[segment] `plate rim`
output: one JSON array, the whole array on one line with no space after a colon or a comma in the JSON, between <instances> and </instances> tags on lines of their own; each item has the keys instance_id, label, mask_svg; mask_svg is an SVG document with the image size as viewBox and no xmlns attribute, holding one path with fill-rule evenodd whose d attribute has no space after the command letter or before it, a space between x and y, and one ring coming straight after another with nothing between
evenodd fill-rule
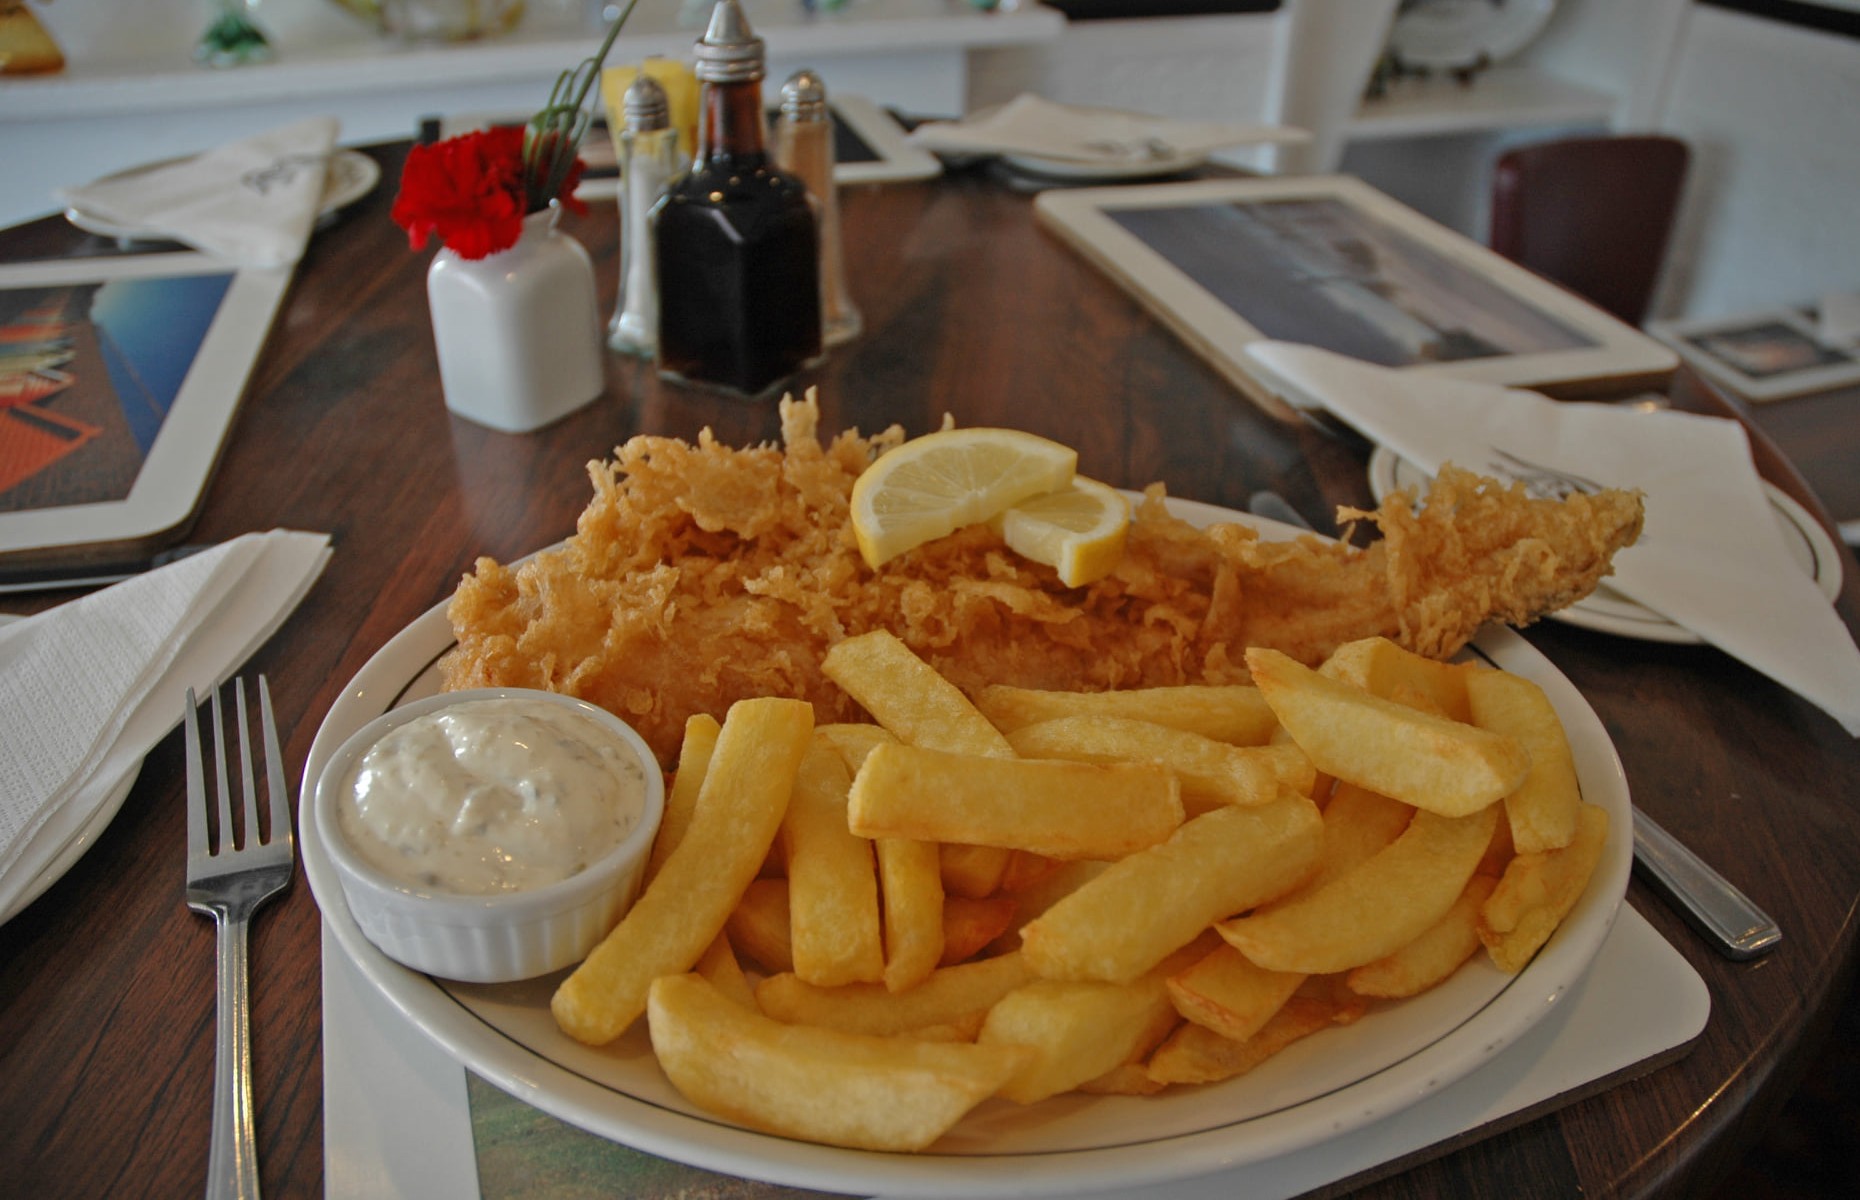
<instances>
[{"instance_id":1,"label":"plate rim","mask_svg":"<svg viewBox=\"0 0 1860 1200\"><path fill-rule=\"evenodd\" d=\"M1608 601L1625 611L1612 613L1599 610L1586 599L1546 615L1545 619L1630 639L1677 645L1706 645L1706 639L1628 597L1615 595ZM1768 480L1759 480L1773 509L1786 519L1806 546L1812 562L1807 573L1831 603L1838 598L1844 579L1844 568L1833 541L1824 528L1799 502ZM1386 445L1377 444L1371 452L1367 472L1371 493L1378 504L1400 484L1397 477L1404 467L1426 477L1426 472Z\"/></svg>"},{"instance_id":2,"label":"plate rim","mask_svg":"<svg viewBox=\"0 0 1860 1200\"><path fill-rule=\"evenodd\" d=\"M1529 665L1561 711L1585 727L1584 754L1613 826L1601 868L1564 928L1574 935L1554 938L1525 970L1412 1054L1346 1086L1251 1119L1117 1146L990 1154L886 1154L805 1143L667 1109L587 1079L501 1033L428 977L398 965L370 945L343 909L339 884L312 830L299 840L305 872L334 940L371 986L449 1057L534 1106L596 1134L684 1163L786 1185L915 1197L1072 1195L1079 1190L1163 1183L1292 1152L1380 1120L1468 1074L1534 1026L1587 972L1620 911L1631 865L1629 788L1619 756L1598 715L1555 665L1514 631L1494 625L1473 643L1494 665ZM365 719L366 709L390 707L453 644L443 599L393 636L361 668L326 715L304 764L304 795L345 733L342 719ZM1246 523L1275 540L1308 533L1220 506L1170 498L1170 511L1186 520ZM370 679L398 656L423 664L404 680ZM1235 1130L1244 1127L1258 1145L1235 1147Z\"/></svg>"}]
</instances>

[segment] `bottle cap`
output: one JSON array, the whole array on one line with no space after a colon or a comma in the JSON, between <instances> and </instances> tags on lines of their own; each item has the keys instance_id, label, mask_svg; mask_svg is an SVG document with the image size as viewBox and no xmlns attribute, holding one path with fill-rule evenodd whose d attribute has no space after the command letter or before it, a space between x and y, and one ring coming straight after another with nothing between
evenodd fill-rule
<instances>
[{"instance_id":1,"label":"bottle cap","mask_svg":"<svg viewBox=\"0 0 1860 1200\"><path fill-rule=\"evenodd\" d=\"M622 103L626 130L633 132L652 132L669 128L670 121L668 97L662 85L652 77L642 74L635 78L625 91Z\"/></svg>"},{"instance_id":2,"label":"bottle cap","mask_svg":"<svg viewBox=\"0 0 1860 1200\"><path fill-rule=\"evenodd\" d=\"M764 42L752 30L738 0L718 0L712 14L706 34L694 46L695 72L699 81L725 83L759 80L765 75Z\"/></svg>"},{"instance_id":3,"label":"bottle cap","mask_svg":"<svg viewBox=\"0 0 1860 1200\"><path fill-rule=\"evenodd\" d=\"M825 85L819 75L810 69L801 69L792 74L783 86L781 107L783 115L791 121L809 122L826 120L828 115Z\"/></svg>"}]
</instances>

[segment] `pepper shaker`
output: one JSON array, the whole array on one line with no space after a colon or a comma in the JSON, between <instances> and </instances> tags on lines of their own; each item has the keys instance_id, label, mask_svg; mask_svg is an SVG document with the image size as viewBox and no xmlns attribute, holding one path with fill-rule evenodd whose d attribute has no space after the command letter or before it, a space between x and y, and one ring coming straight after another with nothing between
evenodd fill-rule
<instances>
[{"instance_id":1,"label":"pepper shaker","mask_svg":"<svg viewBox=\"0 0 1860 1200\"><path fill-rule=\"evenodd\" d=\"M776 157L782 167L800 178L816 201L819 227L822 340L828 346L841 344L857 336L862 328L862 317L851 298L847 284L840 233L832 121L823 80L814 71L803 69L792 74L784 86L776 139Z\"/></svg>"},{"instance_id":2,"label":"pepper shaker","mask_svg":"<svg viewBox=\"0 0 1860 1200\"><path fill-rule=\"evenodd\" d=\"M655 357L658 344L659 306L651 213L654 207L678 173L678 133L671 125L667 92L657 80L641 72L626 89L623 100L624 126L619 136L621 233L620 299L608 331L608 347L618 352L644 358Z\"/></svg>"}]
</instances>

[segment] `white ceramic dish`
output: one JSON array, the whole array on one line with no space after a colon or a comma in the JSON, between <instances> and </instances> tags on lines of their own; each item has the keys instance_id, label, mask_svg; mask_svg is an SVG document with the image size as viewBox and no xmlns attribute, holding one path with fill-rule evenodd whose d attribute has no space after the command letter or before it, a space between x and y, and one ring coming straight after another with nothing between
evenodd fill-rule
<instances>
[{"instance_id":1,"label":"white ceramic dish","mask_svg":"<svg viewBox=\"0 0 1860 1200\"><path fill-rule=\"evenodd\" d=\"M1520 52L1543 31L1555 8L1554 0L1423 0L1406 6L1393 22L1388 45L1407 66L1450 70L1468 68L1500 62Z\"/></svg>"},{"instance_id":2,"label":"white ceramic dish","mask_svg":"<svg viewBox=\"0 0 1860 1200\"><path fill-rule=\"evenodd\" d=\"M1611 589L1604 582L1587 598L1547 617L1567 624L1624 637L1674 644L1703 644L1697 634ZM1843 569L1837 547L1818 521L1786 494L1767 482L1763 483L1779 528L1794 560L1832 602L1841 590ZM1370 488L1378 503L1395 488L1411 488L1424 495L1432 480L1423 470L1384 446L1377 446L1371 454L1368 470Z\"/></svg>"},{"instance_id":3,"label":"white ceramic dish","mask_svg":"<svg viewBox=\"0 0 1860 1200\"><path fill-rule=\"evenodd\" d=\"M350 150L338 150L330 157L323 196L318 218L320 223L369 194L379 182L380 166L372 157ZM120 222L72 205L65 210L65 218L77 228L96 235L126 241L167 240L160 231ZM156 169L175 160L168 160L135 167L103 178L108 179L124 178Z\"/></svg>"},{"instance_id":4,"label":"white ceramic dish","mask_svg":"<svg viewBox=\"0 0 1860 1200\"><path fill-rule=\"evenodd\" d=\"M139 775L139 765L116 784L95 807L87 812L67 812L57 815L35 835L31 843L19 851L22 857L42 858L43 862L32 870L29 882L14 895L0 903L0 924L4 924L33 902L64 875L89 849L118 812ZM24 619L15 614L0 614L0 626Z\"/></svg>"},{"instance_id":5,"label":"white ceramic dish","mask_svg":"<svg viewBox=\"0 0 1860 1200\"><path fill-rule=\"evenodd\" d=\"M1631 866L1630 807L1625 775L1601 721L1568 681L1515 632L1494 627L1468 651L1542 685L1567 726L1585 799L1608 810L1613 830L1595 879L1555 937L1521 974L1508 978L1479 957L1435 990L1304 1040L1241 1079L1144 1098L1063 1096L1025 1108L991 1100L973 1112L929 1154L895 1155L836 1149L759 1134L696 1110L673 1089L653 1060L642 1022L610 1047L584 1048L556 1031L547 1007L557 976L501 987L449 986L399 966L371 946L346 910L325 849L311 829L303 837L304 867L335 940L372 986L447 1053L494 1084L563 1120L646 1151L722 1172L794 1186L899 1197L1068 1195L1189 1177L1264 1159L1335 1138L1412 1104L1485 1063L1543 1017L1585 972L1618 913ZM309 755L305 778L314 778L339 742L380 712L439 689L435 664L453 643L442 603L395 636L364 666L327 715ZM1241 520L1278 539L1303 532L1207 505L1172 500L1172 510L1197 524Z\"/></svg>"},{"instance_id":6,"label":"white ceramic dish","mask_svg":"<svg viewBox=\"0 0 1860 1200\"><path fill-rule=\"evenodd\" d=\"M1001 162L1009 168L1039 177L1070 182L1105 182L1132 181L1180 174L1204 165L1209 157L1201 154L1167 154L1154 157L1113 162L1070 160L1009 153L1001 155Z\"/></svg>"},{"instance_id":7,"label":"white ceramic dish","mask_svg":"<svg viewBox=\"0 0 1860 1200\"><path fill-rule=\"evenodd\" d=\"M312 797L312 817L298 822L306 833L312 827L338 878L346 909L367 938L396 962L451 980L497 983L528 979L578 963L605 935L636 897L663 813L663 774L642 737L621 719L593 705L561 694L495 687L439 694L392 708L366 723L343 742L300 795ZM519 699L561 707L580 716L642 766L644 778L643 810L637 823L613 849L575 874L541 888L491 895L458 895L407 884L377 869L350 845L339 815L359 759L398 726L435 711L481 701Z\"/></svg>"}]
</instances>

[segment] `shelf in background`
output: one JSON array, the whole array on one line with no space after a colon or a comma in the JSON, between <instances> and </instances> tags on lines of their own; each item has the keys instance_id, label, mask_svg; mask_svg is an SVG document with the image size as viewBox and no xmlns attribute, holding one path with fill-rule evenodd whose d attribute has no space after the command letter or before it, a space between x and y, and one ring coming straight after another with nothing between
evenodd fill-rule
<instances>
[{"instance_id":1,"label":"shelf in background","mask_svg":"<svg viewBox=\"0 0 1860 1200\"><path fill-rule=\"evenodd\" d=\"M1525 67L1496 67L1476 75L1468 85L1443 77L1395 80L1384 97L1365 101L1345 128L1349 140L1381 139L1486 132L1537 125L1608 123L1618 102L1613 95L1567 82Z\"/></svg>"}]
</instances>

